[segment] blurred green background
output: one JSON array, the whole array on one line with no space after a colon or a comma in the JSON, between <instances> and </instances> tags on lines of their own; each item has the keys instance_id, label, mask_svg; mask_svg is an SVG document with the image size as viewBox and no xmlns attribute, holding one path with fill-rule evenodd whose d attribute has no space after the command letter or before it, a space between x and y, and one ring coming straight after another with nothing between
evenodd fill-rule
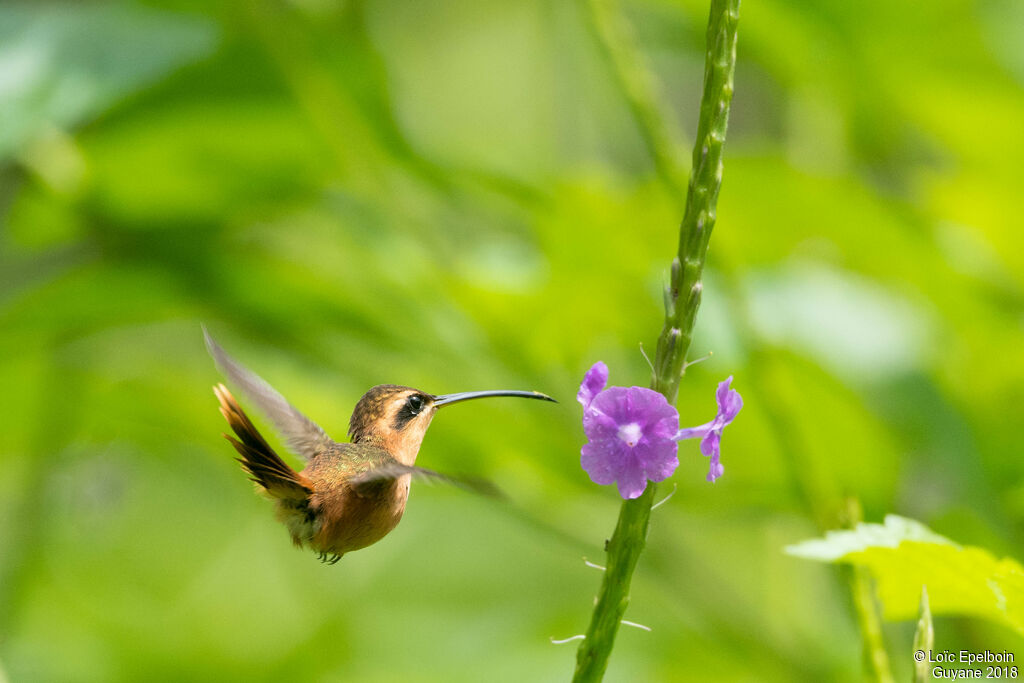
<instances>
[{"instance_id":1,"label":"blurred green background","mask_svg":"<svg viewBox=\"0 0 1024 683\"><path fill-rule=\"evenodd\" d=\"M652 347L662 321L660 289L676 246L682 199L661 184L582 3L548 1L164 2L0 4L0 681L272 680L369 681L561 681L571 675L576 647L548 642L584 631L600 577L581 558L600 562L620 505L614 489L593 485L577 463L582 434L575 394L582 373L598 358L610 364L613 384L647 384L639 343ZM749 0L741 8L738 69L719 214L692 355L715 354L686 374L678 400L684 426L712 418L714 384L731 373L747 405L724 439L725 478L710 486L696 442L682 443L673 499L656 511L627 617L654 629L620 631L608 681L860 680L860 641L841 572L784 555L781 548L834 525L844 495L858 496L870 521L896 511L958 541L1024 557L1024 181L1024 5L1015 0L940 0L936 2ZM219 378L201 343L200 323L335 437L343 437L352 405L370 385L392 381L436 392L504 388L545 390L562 403L475 401L438 416L419 455L421 465L495 479L514 502L507 507L441 487L416 485L403 523L379 544L327 567L296 549L234 463L210 387ZM661 88L682 160L696 125L707 5L696 0L635 0L623 6ZM937 647L1024 650L1017 635L975 619L939 618ZM909 673L912 624L887 624L896 673Z\"/></svg>"}]
</instances>

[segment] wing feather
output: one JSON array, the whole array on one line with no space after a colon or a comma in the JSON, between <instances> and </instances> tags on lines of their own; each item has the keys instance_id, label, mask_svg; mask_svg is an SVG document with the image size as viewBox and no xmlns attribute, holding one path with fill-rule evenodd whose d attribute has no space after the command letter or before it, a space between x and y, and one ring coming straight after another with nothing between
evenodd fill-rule
<instances>
[{"instance_id":1,"label":"wing feather","mask_svg":"<svg viewBox=\"0 0 1024 683\"><path fill-rule=\"evenodd\" d=\"M366 472L351 478L349 482L358 493L371 490L373 485L382 481L392 480L408 474L412 475L420 480L445 483L475 493L495 498L504 498L500 489L488 480L474 477L449 475L425 468L414 466L404 465L394 459L376 466Z\"/></svg>"},{"instance_id":2,"label":"wing feather","mask_svg":"<svg viewBox=\"0 0 1024 683\"><path fill-rule=\"evenodd\" d=\"M241 389L275 425L285 438L289 449L307 460L334 442L323 429L300 412L267 382L232 358L224 350L212 337L204 327L203 332L207 348L218 367L230 381Z\"/></svg>"}]
</instances>

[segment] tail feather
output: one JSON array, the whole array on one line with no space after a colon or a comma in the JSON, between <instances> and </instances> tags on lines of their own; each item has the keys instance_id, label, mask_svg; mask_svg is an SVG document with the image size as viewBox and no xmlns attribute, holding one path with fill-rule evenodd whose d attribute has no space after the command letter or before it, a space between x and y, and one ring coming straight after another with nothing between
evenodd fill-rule
<instances>
[{"instance_id":1,"label":"tail feather","mask_svg":"<svg viewBox=\"0 0 1024 683\"><path fill-rule=\"evenodd\" d=\"M240 455L239 461L245 471L251 475L251 479L275 498L297 501L306 501L313 491L312 484L307 478L296 472L283 461L261 435L224 385L219 383L213 390L220 403L220 411L238 438L225 434L225 438L229 440Z\"/></svg>"}]
</instances>

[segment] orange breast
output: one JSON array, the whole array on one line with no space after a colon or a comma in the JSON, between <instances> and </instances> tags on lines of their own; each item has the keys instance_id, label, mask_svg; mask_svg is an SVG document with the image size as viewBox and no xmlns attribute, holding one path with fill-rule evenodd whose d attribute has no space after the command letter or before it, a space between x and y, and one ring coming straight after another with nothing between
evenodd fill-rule
<instances>
[{"instance_id":1,"label":"orange breast","mask_svg":"<svg viewBox=\"0 0 1024 683\"><path fill-rule=\"evenodd\" d=\"M315 550L339 555L366 547L378 541L396 527L404 512L409 492L410 476L405 475L385 485L373 496L359 496L345 483L330 491L313 493L310 507L317 511L321 526L310 542L310 546Z\"/></svg>"}]
</instances>

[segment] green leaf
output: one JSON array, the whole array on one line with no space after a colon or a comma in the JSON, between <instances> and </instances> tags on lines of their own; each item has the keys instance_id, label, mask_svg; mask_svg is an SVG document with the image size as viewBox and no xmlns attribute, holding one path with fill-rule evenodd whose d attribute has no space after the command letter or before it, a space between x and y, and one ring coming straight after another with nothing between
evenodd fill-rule
<instances>
[{"instance_id":1,"label":"green leaf","mask_svg":"<svg viewBox=\"0 0 1024 683\"><path fill-rule=\"evenodd\" d=\"M853 530L828 532L824 538L808 540L785 548L788 554L818 561L850 564L867 568L876 579L885 617L891 621L917 617L922 586L926 585L932 614L956 614L980 617L1003 623L1024 636L1024 567L1011 558L997 559L984 549L959 545L935 533L919 522L894 515L887 515L884 524L860 524Z\"/></svg>"},{"instance_id":2,"label":"green leaf","mask_svg":"<svg viewBox=\"0 0 1024 683\"><path fill-rule=\"evenodd\" d=\"M66 129L90 119L124 96L166 75L172 70L212 52L216 41L216 28L204 18L115 5L37 4L11 4L0 5L0 94L0 160L51 128Z\"/></svg>"}]
</instances>

